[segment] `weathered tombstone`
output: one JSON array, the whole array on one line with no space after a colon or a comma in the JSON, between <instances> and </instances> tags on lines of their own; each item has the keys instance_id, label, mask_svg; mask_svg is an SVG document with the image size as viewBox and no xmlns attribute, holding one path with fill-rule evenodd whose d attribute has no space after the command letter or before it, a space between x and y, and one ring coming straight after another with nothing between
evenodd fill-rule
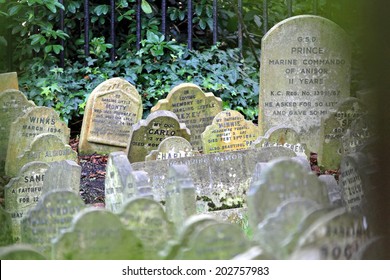
<instances>
[{"instance_id":1,"label":"weathered tombstone","mask_svg":"<svg viewBox=\"0 0 390 280\"><path fill-rule=\"evenodd\" d=\"M11 179L11 180L5 188L4 194L5 202L5 210L9 212L12 218L13 236L14 241L16 242L20 241L20 222L26 215L28 211L36 206L42 193L43 182L45 173L49 167L48 163L40 162L31 162L22 167L17 177Z\"/></svg>"},{"instance_id":2,"label":"weathered tombstone","mask_svg":"<svg viewBox=\"0 0 390 280\"><path fill-rule=\"evenodd\" d=\"M150 179L147 173L143 171L133 171L128 173L126 180L126 187L124 191L124 201L125 201L132 198L138 197L142 197L149 198L153 199L153 192L152 188L150 184Z\"/></svg>"},{"instance_id":3,"label":"weathered tombstone","mask_svg":"<svg viewBox=\"0 0 390 280\"><path fill-rule=\"evenodd\" d=\"M319 143L319 130L321 117L329 116L329 112L341 99L350 96L350 74L351 56L350 45L347 35L339 26L327 19L318 16L308 15L301 15L288 18L271 28L262 40L260 78L261 89L259 103L259 127L261 135L273 126L286 125L295 129L301 136L301 141L306 144L310 152L317 152Z\"/></svg>"},{"instance_id":4,"label":"weathered tombstone","mask_svg":"<svg viewBox=\"0 0 390 280\"><path fill-rule=\"evenodd\" d=\"M291 198L303 198L314 201L321 206L325 206L329 205L326 187L318 178L314 173L310 172L300 163L293 159L280 158L272 161L267 165L263 167L259 175L254 174L255 180L252 180L248 193L247 198L249 220L251 228L256 228L259 223L269 214L275 211L278 206L284 201Z\"/></svg>"},{"instance_id":5,"label":"weathered tombstone","mask_svg":"<svg viewBox=\"0 0 390 280\"><path fill-rule=\"evenodd\" d=\"M35 106L35 105L32 101L28 101L25 95L21 92L17 90L6 90L2 92L0 90L0 135L1 133L0 142L0 175L4 174L6 155L8 147L8 143L11 123L16 119L25 113L28 108Z\"/></svg>"},{"instance_id":6,"label":"weathered tombstone","mask_svg":"<svg viewBox=\"0 0 390 280\"><path fill-rule=\"evenodd\" d=\"M108 154L115 151L125 150L128 143L128 139L130 135L132 125L138 122L142 117L142 102L141 97L134 86L122 78L112 78L102 83L93 90L87 101L84 115L82 128L80 136L79 151L82 154L94 154L92 153Z\"/></svg>"},{"instance_id":7,"label":"weathered tombstone","mask_svg":"<svg viewBox=\"0 0 390 280\"><path fill-rule=\"evenodd\" d=\"M66 144L57 136L53 134L49 133L45 133L39 135L35 137L28 148L18 156L16 162L13 164L8 165L8 176L15 176L21 167L30 162L37 161L45 162L49 163L64 160L68 160L77 161L77 153L72 149L70 145Z\"/></svg>"},{"instance_id":8,"label":"weathered tombstone","mask_svg":"<svg viewBox=\"0 0 390 280\"><path fill-rule=\"evenodd\" d=\"M269 129L265 134L265 135L260 137L253 142L252 147L259 148L263 147L282 146L290 149L294 151L297 155L302 156L309 157L308 151L305 144L301 142L300 137L296 130L290 127L280 126L274 127Z\"/></svg>"},{"instance_id":9,"label":"weathered tombstone","mask_svg":"<svg viewBox=\"0 0 390 280\"><path fill-rule=\"evenodd\" d=\"M189 83L183 83L173 88L169 93L166 99L159 100L156 106L152 107L151 112L154 112L158 110L169 110L176 114L180 121L186 124L191 133L191 137L190 141L194 150L202 151L201 133L205 130L205 128L212 123L213 119L218 113L222 111L222 101L219 97L215 97L212 93L205 93L196 85Z\"/></svg>"},{"instance_id":10,"label":"weathered tombstone","mask_svg":"<svg viewBox=\"0 0 390 280\"><path fill-rule=\"evenodd\" d=\"M371 139L375 139L374 124L369 120L369 116L365 114L358 118L353 120L341 139L342 145L342 152L344 155L348 154L362 151L366 145L370 143Z\"/></svg>"},{"instance_id":11,"label":"weathered tombstone","mask_svg":"<svg viewBox=\"0 0 390 280\"><path fill-rule=\"evenodd\" d=\"M331 205L339 207L342 205L341 197L342 195L342 191L335 178L333 175L319 175L319 180L323 182L326 185L329 199Z\"/></svg>"},{"instance_id":12,"label":"weathered tombstone","mask_svg":"<svg viewBox=\"0 0 390 280\"><path fill-rule=\"evenodd\" d=\"M61 161L55 161L50 163L48 169L45 174L45 178L43 186L43 193L56 190L67 191L71 191L79 195L80 190L81 168L75 161L69 160L63 160Z\"/></svg>"},{"instance_id":13,"label":"weathered tombstone","mask_svg":"<svg viewBox=\"0 0 390 280\"><path fill-rule=\"evenodd\" d=\"M227 222L235 224L241 225L242 228L248 228L247 225L247 208L243 207L239 208L235 208L222 210L213 211L206 213L214 217L219 221L223 222Z\"/></svg>"},{"instance_id":14,"label":"weathered tombstone","mask_svg":"<svg viewBox=\"0 0 390 280\"><path fill-rule=\"evenodd\" d=\"M0 226L1 224L0 231L0 247L3 246L9 245L13 243L12 232L12 222L11 218L10 213L6 212L0 205Z\"/></svg>"},{"instance_id":15,"label":"weathered tombstone","mask_svg":"<svg viewBox=\"0 0 390 280\"><path fill-rule=\"evenodd\" d=\"M341 158L343 154L343 149L342 138L347 130L351 125L352 121L363 116L365 114L365 110L361 102L357 99L351 97L341 102L337 105L337 109L331 110L329 115L325 118L323 118L320 133L320 138L321 144L318 151L318 163L327 170L334 169L338 169L340 164Z\"/></svg>"},{"instance_id":16,"label":"weathered tombstone","mask_svg":"<svg viewBox=\"0 0 390 280\"><path fill-rule=\"evenodd\" d=\"M191 143L186 140L185 138L176 136L172 136L166 138L161 142L156 150L152 150L145 158L146 161L151 160L162 160L176 158L187 157L197 155L200 153L192 149Z\"/></svg>"},{"instance_id":17,"label":"weathered tombstone","mask_svg":"<svg viewBox=\"0 0 390 280\"><path fill-rule=\"evenodd\" d=\"M21 225L21 241L32 245L48 258L51 258L52 240L58 237L62 231L70 228L74 216L83 209L86 207L80 196L71 191L52 191L42 196L35 208L29 211L22 220Z\"/></svg>"},{"instance_id":18,"label":"weathered tombstone","mask_svg":"<svg viewBox=\"0 0 390 280\"><path fill-rule=\"evenodd\" d=\"M122 210L119 214L120 219L127 229L132 230L137 237L142 241L144 247L145 259L160 259L163 257L162 253L166 246L169 240L173 239L174 229L173 223L169 222L163 208L160 203L148 198L136 198L128 201L124 206Z\"/></svg>"},{"instance_id":19,"label":"weathered tombstone","mask_svg":"<svg viewBox=\"0 0 390 280\"><path fill-rule=\"evenodd\" d=\"M19 90L18 83L17 72L10 72L8 73L1 73L0 76L0 92L10 89L12 89Z\"/></svg>"},{"instance_id":20,"label":"weathered tombstone","mask_svg":"<svg viewBox=\"0 0 390 280\"><path fill-rule=\"evenodd\" d=\"M256 140L259 135L258 127L250 121L245 120L244 116L240 112L231 110L221 112L216 115L211 125L208 126L202 134L203 153L207 154L212 153L231 151L246 149L250 148L252 142Z\"/></svg>"},{"instance_id":21,"label":"weathered tombstone","mask_svg":"<svg viewBox=\"0 0 390 280\"><path fill-rule=\"evenodd\" d=\"M25 244L14 244L16 245L12 245L5 247L0 247L0 259L3 260L46 260L46 257L44 256L39 252L32 246Z\"/></svg>"},{"instance_id":22,"label":"weathered tombstone","mask_svg":"<svg viewBox=\"0 0 390 280\"><path fill-rule=\"evenodd\" d=\"M73 223L71 228L54 241L53 248L53 259L92 260L140 260L144 259L143 247L141 242L132 231L126 230L118 216L104 209L85 209L75 216Z\"/></svg>"},{"instance_id":23,"label":"weathered tombstone","mask_svg":"<svg viewBox=\"0 0 390 280\"><path fill-rule=\"evenodd\" d=\"M140 120L137 124L133 125L127 152L128 152L128 157L131 163L136 162L145 161L145 157L154 149L158 147L161 142L166 138L170 136L179 136L189 140L190 138L190 132L184 123L180 123L179 120L175 114L169 111L160 110L150 114L145 120Z\"/></svg>"},{"instance_id":24,"label":"weathered tombstone","mask_svg":"<svg viewBox=\"0 0 390 280\"><path fill-rule=\"evenodd\" d=\"M29 148L35 137L41 134L48 133L58 136L63 143L65 144L69 143L70 131L66 124L59 117L57 113L52 108L44 107L32 107L27 109L26 113L18 118L11 124L9 142L7 153L5 168L5 173L11 177L16 175L20 171L13 166L18 164L18 157L20 156Z\"/></svg>"}]
</instances>

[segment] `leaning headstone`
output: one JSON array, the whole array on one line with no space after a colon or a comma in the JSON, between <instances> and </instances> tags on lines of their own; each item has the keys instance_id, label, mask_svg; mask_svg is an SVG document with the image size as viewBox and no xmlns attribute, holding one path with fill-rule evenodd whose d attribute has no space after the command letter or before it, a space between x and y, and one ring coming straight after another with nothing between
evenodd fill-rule
<instances>
[{"instance_id":1,"label":"leaning headstone","mask_svg":"<svg viewBox=\"0 0 390 280\"><path fill-rule=\"evenodd\" d=\"M260 175L255 174L254 177L257 179L252 181L247 196L248 202L248 211L250 226L254 229L269 214L274 212L279 205L284 201L290 198L303 198L314 201L321 206L325 206L329 205L326 187L318 178L315 174L309 171L300 163L293 159L280 158L272 161L262 169Z\"/></svg>"},{"instance_id":2,"label":"leaning headstone","mask_svg":"<svg viewBox=\"0 0 390 280\"><path fill-rule=\"evenodd\" d=\"M33 246L25 244L14 244L16 245L12 245L5 247L0 247L0 259L3 260L46 260L47 258L37 251Z\"/></svg>"},{"instance_id":3,"label":"leaning headstone","mask_svg":"<svg viewBox=\"0 0 390 280\"><path fill-rule=\"evenodd\" d=\"M329 200L331 205L339 207L343 204L341 199L342 195L342 192L341 188L333 175L319 175L319 180L323 182L326 185L328 193Z\"/></svg>"},{"instance_id":4,"label":"leaning headstone","mask_svg":"<svg viewBox=\"0 0 390 280\"><path fill-rule=\"evenodd\" d=\"M45 174L43 193L46 193L50 191L61 190L71 191L79 195L80 190L81 170L81 166L74 161L70 160L62 160L60 161L56 161L49 163L50 167Z\"/></svg>"},{"instance_id":5,"label":"leaning headstone","mask_svg":"<svg viewBox=\"0 0 390 280\"><path fill-rule=\"evenodd\" d=\"M202 146L201 135L207 126L211 124L215 116L222 111L222 101L219 97L215 97L212 93L204 93L197 85L189 83L183 83L173 88L169 93L166 99L159 100L156 106L152 107L151 112L154 112L158 110L169 110L176 114L179 120L184 123L191 132L191 137L190 141L194 150L202 151Z\"/></svg>"},{"instance_id":6,"label":"leaning headstone","mask_svg":"<svg viewBox=\"0 0 390 280\"><path fill-rule=\"evenodd\" d=\"M58 136L61 141L65 144L69 143L70 131L66 123L62 121L57 113L54 109L46 107L34 107L27 109L26 113L15 120L11 125L10 132L9 142L5 167L5 173L11 177L16 175L19 170L14 168L14 164L18 165L18 157L20 156L29 148L35 137L41 134L48 133Z\"/></svg>"},{"instance_id":7,"label":"leaning headstone","mask_svg":"<svg viewBox=\"0 0 390 280\"><path fill-rule=\"evenodd\" d=\"M250 121L245 120L244 116L240 112L231 110L221 112L216 115L211 125L208 126L202 134L203 153L207 154L212 153L231 151L246 149L250 148L252 142L256 140L259 135L258 127Z\"/></svg>"},{"instance_id":8,"label":"leaning headstone","mask_svg":"<svg viewBox=\"0 0 390 280\"><path fill-rule=\"evenodd\" d=\"M289 18L279 23L269 30L262 40L260 78L261 89L259 103L259 122L260 135L264 134L269 128L281 125L292 127L301 135L301 141L306 144L310 152L317 152L319 143L319 130L321 118L329 115L330 110L336 106L340 100L350 95L350 75L351 56L350 45L347 35L339 26L327 19L318 16L308 15L302 15Z\"/></svg>"},{"instance_id":9,"label":"leaning headstone","mask_svg":"<svg viewBox=\"0 0 390 280\"><path fill-rule=\"evenodd\" d=\"M143 247L141 242L132 231L126 230L118 216L104 209L85 209L75 216L71 228L54 241L53 248L53 259L58 259L62 260L66 259L79 260L140 260L144 259Z\"/></svg>"},{"instance_id":10,"label":"leaning headstone","mask_svg":"<svg viewBox=\"0 0 390 280\"><path fill-rule=\"evenodd\" d=\"M184 123L180 123L179 120L175 114L169 111L160 110L150 114L145 120L140 120L137 124L133 125L129 139L130 139L128 147L128 157L131 163L136 162L145 161L145 157L153 150L157 148L164 139L171 136L180 136L190 141L190 132Z\"/></svg>"},{"instance_id":11,"label":"leaning headstone","mask_svg":"<svg viewBox=\"0 0 390 280\"><path fill-rule=\"evenodd\" d=\"M36 207L29 212L21 222L21 241L32 245L48 258L51 258L52 240L58 237L62 231L70 228L74 216L83 209L86 207L80 196L71 191L52 191L42 196Z\"/></svg>"},{"instance_id":12,"label":"leaning headstone","mask_svg":"<svg viewBox=\"0 0 390 280\"><path fill-rule=\"evenodd\" d=\"M7 90L0 93L0 131L1 135L0 140L0 175L4 174L6 155L8 147L8 143L10 131L10 127L13 121L25 113L28 108L35 106L35 105L32 101L28 101L25 95L21 92L17 90Z\"/></svg>"},{"instance_id":13,"label":"leaning headstone","mask_svg":"<svg viewBox=\"0 0 390 280\"><path fill-rule=\"evenodd\" d=\"M0 247L12 244L13 243L12 232L12 222L11 218L10 213L6 212L0 205L0 226L1 224L0 231Z\"/></svg>"},{"instance_id":14,"label":"leaning headstone","mask_svg":"<svg viewBox=\"0 0 390 280\"><path fill-rule=\"evenodd\" d=\"M8 73L1 73L0 76L0 92L10 89L12 89L19 90L18 83L17 72L10 72Z\"/></svg>"},{"instance_id":15,"label":"leaning headstone","mask_svg":"<svg viewBox=\"0 0 390 280\"><path fill-rule=\"evenodd\" d=\"M162 160L176 158L187 157L197 155L200 153L198 151L194 151L190 142L188 142L185 138L176 136L172 136L166 138L161 142L156 150L152 150L145 158L146 161L151 160Z\"/></svg>"},{"instance_id":16,"label":"leaning headstone","mask_svg":"<svg viewBox=\"0 0 390 280\"><path fill-rule=\"evenodd\" d=\"M32 209L37 205L41 195L44 179L44 175L49 167L48 163L40 162L32 162L25 165L20 171L17 177L11 179L11 180L5 188L4 199L5 197L5 210L10 213L12 219L13 237L14 241L16 242L20 241L20 225L21 221L26 215L28 211Z\"/></svg>"},{"instance_id":17,"label":"leaning headstone","mask_svg":"<svg viewBox=\"0 0 390 280\"><path fill-rule=\"evenodd\" d=\"M166 214L161 204L149 198L135 198L127 202L119 214L120 219L127 229L132 230L137 237L142 241L144 247L145 259L160 259L164 256L162 254L169 240L173 239L174 227L172 223L168 221Z\"/></svg>"},{"instance_id":18,"label":"leaning headstone","mask_svg":"<svg viewBox=\"0 0 390 280\"><path fill-rule=\"evenodd\" d=\"M79 150L80 154L91 154L93 153L108 154L115 151L125 150L131 130L132 125L138 122L142 117L142 102L141 97L134 86L122 78L112 78L102 83L97 87L93 91L87 100L80 137Z\"/></svg>"}]
</instances>

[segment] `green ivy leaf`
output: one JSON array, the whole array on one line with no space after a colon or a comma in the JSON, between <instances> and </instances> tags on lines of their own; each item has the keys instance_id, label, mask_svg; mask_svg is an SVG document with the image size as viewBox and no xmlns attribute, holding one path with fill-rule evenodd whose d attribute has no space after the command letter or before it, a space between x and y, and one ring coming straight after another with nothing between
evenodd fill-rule
<instances>
[{"instance_id":1,"label":"green ivy leaf","mask_svg":"<svg viewBox=\"0 0 390 280\"><path fill-rule=\"evenodd\" d=\"M152 9L150 5L146 0L142 0L141 7L144 12L144 13L148 14L152 13Z\"/></svg>"}]
</instances>

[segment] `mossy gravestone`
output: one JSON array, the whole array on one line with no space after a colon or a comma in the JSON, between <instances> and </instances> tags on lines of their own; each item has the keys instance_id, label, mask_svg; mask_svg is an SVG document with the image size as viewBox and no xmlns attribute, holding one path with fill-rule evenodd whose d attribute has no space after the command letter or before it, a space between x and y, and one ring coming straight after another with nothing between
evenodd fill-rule
<instances>
[{"instance_id":1,"label":"mossy gravestone","mask_svg":"<svg viewBox=\"0 0 390 280\"><path fill-rule=\"evenodd\" d=\"M153 112L160 110L169 110L176 114L181 123L185 123L191 134L190 142L194 149L199 151L202 150L201 134L207 126L211 124L213 119L218 113L222 111L222 100L211 93L204 93L199 86L189 83L183 83L173 88L169 93L166 99L160 100L158 102L150 111Z\"/></svg>"},{"instance_id":2,"label":"mossy gravestone","mask_svg":"<svg viewBox=\"0 0 390 280\"><path fill-rule=\"evenodd\" d=\"M5 167L5 173L10 177L14 176L18 173L20 166L18 163L20 157L30 146L36 136L46 133L49 133L57 136L65 144L69 143L70 130L64 122L60 118L54 109L45 107L34 107L27 109L26 113L18 118L11 124L9 142Z\"/></svg>"},{"instance_id":3,"label":"mossy gravestone","mask_svg":"<svg viewBox=\"0 0 390 280\"><path fill-rule=\"evenodd\" d=\"M175 158L189 157L190 156L198 155L200 153L197 151L193 151L191 143L186 140L185 138L176 136L172 136L165 139L161 142L156 150L152 150L145 158L146 161L151 160L163 160Z\"/></svg>"},{"instance_id":4,"label":"mossy gravestone","mask_svg":"<svg viewBox=\"0 0 390 280\"><path fill-rule=\"evenodd\" d=\"M48 170L46 171L45 176L43 193L46 193L50 191L59 190L73 191L74 193L79 194L80 190L81 170L81 166L74 161L70 160L63 160L61 161L56 161L49 164L50 166Z\"/></svg>"},{"instance_id":5,"label":"mossy gravestone","mask_svg":"<svg viewBox=\"0 0 390 280\"><path fill-rule=\"evenodd\" d=\"M80 154L90 154L94 153L107 154L116 151L125 150L131 130L131 126L139 121L142 117L142 102L141 97L134 86L122 78L113 78L104 82L94 89L87 101L84 115L82 128L80 136L79 149Z\"/></svg>"},{"instance_id":6,"label":"mossy gravestone","mask_svg":"<svg viewBox=\"0 0 390 280\"><path fill-rule=\"evenodd\" d=\"M59 236L62 231L67 229L71 226L73 218L80 211L86 207L80 196L71 191L52 191L42 196L39 202L34 209L27 213L21 223L21 239L23 243L27 243L32 245L48 258L51 258L52 242L53 239Z\"/></svg>"},{"instance_id":7,"label":"mossy gravestone","mask_svg":"<svg viewBox=\"0 0 390 280\"><path fill-rule=\"evenodd\" d=\"M21 91L15 90L6 90L2 92L0 91L0 149L0 175L4 175L5 169L4 171L8 146L8 142L10 134L10 129L12 122L25 113L28 108L36 106L32 101L28 101L26 97Z\"/></svg>"},{"instance_id":8,"label":"mossy gravestone","mask_svg":"<svg viewBox=\"0 0 390 280\"><path fill-rule=\"evenodd\" d=\"M25 244L14 244L16 245L12 245L5 247L1 247L0 250L0 259L3 260L44 260L48 259L39 252L32 246Z\"/></svg>"},{"instance_id":9,"label":"mossy gravestone","mask_svg":"<svg viewBox=\"0 0 390 280\"><path fill-rule=\"evenodd\" d=\"M11 72L7 73L4 73L0 74L0 92L10 89L12 89L19 90L18 83L17 73L15 72Z\"/></svg>"},{"instance_id":10,"label":"mossy gravestone","mask_svg":"<svg viewBox=\"0 0 390 280\"><path fill-rule=\"evenodd\" d=\"M250 121L246 121L244 117L240 112L232 110L220 112L214 119L211 125L207 127L205 131L202 134L202 139L203 151L205 154L238 150L247 149L251 146L252 142L256 140L259 135L259 131L256 125L255 125Z\"/></svg>"},{"instance_id":11,"label":"mossy gravestone","mask_svg":"<svg viewBox=\"0 0 390 280\"><path fill-rule=\"evenodd\" d=\"M150 114L145 120L141 120L133 126L128 147L128 157L131 163L136 162L145 161L145 157L153 150L157 148L164 139L171 136L179 136L184 138L189 141L190 139L190 132L184 123L180 123L179 120L175 114L169 111L165 111L161 110Z\"/></svg>"},{"instance_id":12,"label":"mossy gravestone","mask_svg":"<svg viewBox=\"0 0 390 280\"><path fill-rule=\"evenodd\" d=\"M350 96L350 74L351 56L350 45L347 35L339 26L325 18L311 15L302 15L289 18L279 23L269 30L262 40L260 78L261 89L259 103L259 127L261 136L270 128L280 125L286 125L295 129L301 136L301 140L307 144L309 151L318 152L320 119L329 115L329 111L337 105L341 99Z\"/></svg>"},{"instance_id":13,"label":"mossy gravestone","mask_svg":"<svg viewBox=\"0 0 390 280\"><path fill-rule=\"evenodd\" d=\"M54 241L53 250L53 258L62 260L66 259L79 260L140 260L144 259L144 252L142 243L136 236L133 231L126 230L118 216L104 209L85 209L74 217L73 224L70 230L65 232L58 238Z\"/></svg>"}]
</instances>

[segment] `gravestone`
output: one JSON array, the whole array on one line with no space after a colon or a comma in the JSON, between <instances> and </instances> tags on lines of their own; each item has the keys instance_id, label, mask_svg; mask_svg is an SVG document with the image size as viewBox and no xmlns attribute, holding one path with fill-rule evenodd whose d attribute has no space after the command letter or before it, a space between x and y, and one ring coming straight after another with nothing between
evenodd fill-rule
<instances>
[{"instance_id":1,"label":"gravestone","mask_svg":"<svg viewBox=\"0 0 390 280\"><path fill-rule=\"evenodd\" d=\"M258 148L263 147L282 146L290 149L294 151L297 155L302 156L309 158L308 151L305 144L300 141L300 136L295 129L288 127L283 126L274 127L269 129L265 134L265 135L260 137L253 142L252 147Z\"/></svg>"},{"instance_id":2,"label":"gravestone","mask_svg":"<svg viewBox=\"0 0 390 280\"><path fill-rule=\"evenodd\" d=\"M318 16L308 15L293 16L282 21L269 30L267 34L262 38L261 54L260 80L261 88L259 103L259 122L260 135L264 134L270 128L281 125L292 127L301 135L301 141L306 144L310 152L318 152L319 138L319 130L321 118L329 115L330 110L336 106L340 100L350 95L350 72L351 58L350 44L346 34L339 26L327 19Z\"/></svg>"},{"instance_id":3,"label":"gravestone","mask_svg":"<svg viewBox=\"0 0 390 280\"><path fill-rule=\"evenodd\" d=\"M11 177L16 175L20 171L13 166L18 164L18 158L29 148L35 137L41 134L48 133L58 136L64 144L69 143L70 130L65 123L61 120L56 112L52 108L44 107L32 107L27 109L26 113L18 118L11 124L9 142L5 167L5 173Z\"/></svg>"},{"instance_id":4,"label":"gravestone","mask_svg":"<svg viewBox=\"0 0 390 280\"><path fill-rule=\"evenodd\" d=\"M4 195L5 203L5 210L10 213L12 220L12 226L13 238L15 242L20 241L20 226L21 220L25 217L29 210L33 209L37 204L42 193L44 178L45 173L49 167L48 163L40 162L31 162L22 167L17 177L11 179L11 181L5 187Z\"/></svg>"},{"instance_id":5,"label":"gravestone","mask_svg":"<svg viewBox=\"0 0 390 280\"><path fill-rule=\"evenodd\" d=\"M158 110L166 110L171 111L176 114L180 122L185 123L187 128L190 130L191 134L190 142L194 150L202 151L202 146L201 135L208 125L212 123L213 119L218 113L222 111L222 101L219 97L215 97L212 93L204 93L197 85L189 83L183 83L173 88L169 93L166 99L159 100L155 107L150 108L152 113Z\"/></svg>"},{"instance_id":6,"label":"gravestone","mask_svg":"<svg viewBox=\"0 0 390 280\"><path fill-rule=\"evenodd\" d=\"M49 168L45 174L45 178L43 188L43 193L46 193L50 191L61 190L71 191L77 194L81 193L80 192L81 166L74 161L70 160L64 160L58 161L51 162Z\"/></svg>"},{"instance_id":7,"label":"gravestone","mask_svg":"<svg viewBox=\"0 0 390 280\"><path fill-rule=\"evenodd\" d=\"M173 239L174 227L172 223L168 221L166 214L160 203L148 198L135 198L127 202L119 214L120 219L127 229L132 230L137 237L142 241L144 247L145 259L161 259L163 250L164 250L169 240Z\"/></svg>"},{"instance_id":8,"label":"gravestone","mask_svg":"<svg viewBox=\"0 0 390 280\"><path fill-rule=\"evenodd\" d=\"M128 153L128 157L131 163L136 162L145 161L145 157L153 150L157 148L164 139L171 136L179 136L185 138L186 140L190 140L190 132L184 123L180 123L179 120L175 114L169 111L160 110L150 114L145 120L141 120L132 127L132 131L129 138L130 140L127 151Z\"/></svg>"},{"instance_id":9,"label":"gravestone","mask_svg":"<svg viewBox=\"0 0 390 280\"><path fill-rule=\"evenodd\" d=\"M5 165L6 155L8 147L8 143L10 131L10 127L13 121L25 113L28 108L35 106L35 105L32 101L28 101L25 95L21 92L17 90L6 90L2 92L0 90L0 131L1 135L0 140L0 175L4 175L5 169L4 171Z\"/></svg>"},{"instance_id":10,"label":"gravestone","mask_svg":"<svg viewBox=\"0 0 390 280\"><path fill-rule=\"evenodd\" d=\"M176 158L187 157L196 155L200 152L192 150L191 143L186 140L185 138L176 136L172 136L166 138L161 142L156 150L152 150L145 158L146 161L151 160L162 160Z\"/></svg>"},{"instance_id":11,"label":"gravestone","mask_svg":"<svg viewBox=\"0 0 390 280\"><path fill-rule=\"evenodd\" d=\"M150 184L150 179L147 173L143 171L133 171L128 173L126 180L126 186L124 194L124 201L128 200L132 198L141 197L149 198L153 199L153 192L152 188Z\"/></svg>"},{"instance_id":12,"label":"gravestone","mask_svg":"<svg viewBox=\"0 0 390 280\"><path fill-rule=\"evenodd\" d=\"M5 247L0 247L0 259L3 260L46 260L46 258L32 246L25 244L16 244Z\"/></svg>"},{"instance_id":13,"label":"gravestone","mask_svg":"<svg viewBox=\"0 0 390 280\"><path fill-rule=\"evenodd\" d=\"M143 247L141 242L132 231L126 230L118 216L104 209L85 209L74 217L71 228L55 240L53 246L53 258L61 260L67 259L78 260L140 260L144 259Z\"/></svg>"},{"instance_id":14,"label":"gravestone","mask_svg":"<svg viewBox=\"0 0 390 280\"><path fill-rule=\"evenodd\" d=\"M128 139L130 135L132 125L138 122L142 117L142 102L141 97L134 86L122 78L112 78L102 83L93 90L87 101L84 115L82 128L80 136L79 149L80 154L91 154L95 153L104 154L108 154L115 151L125 150L128 143Z\"/></svg>"},{"instance_id":15,"label":"gravestone","mask_svg":"<svg viewBox=\"0 0 390 280\"><path fill-rule=\"evenodd\" d=\"M252 142L256 140L259 135L258 127L250 121L245 120L244 116L240 112L231 110L221 112L216 115L211 125L208 126L202 134L203 153L207 154L212 153L231 151L246 149L250 148Z\"/></svg>"},{"instance_id":16,"label":"gravestone","mask_svg":"<svg viewBox=\"0 0 390 280\"><path fill-rule=\"evenodd\" d=\"M300 163L293 159L281 158L271 161L268 165L261 167L261 173L252 175L256 179L252 181L248 193L247 192L249 223L252 228L256 228L258 224L264 220L268 214L273 213L280 204L287 199L296 198L303 198L314 201L321 206L325 206L329 205L326 187L313 172L309 171Z\"/></svg>"},{"instance_id":17,"label":"gravestone","mask_svg":"<svg viewBox=\"0 0 390 280\"><path fill-rule=\"evenodd\" d=\"M50 163L56 161L67 160L78 161L77 153L72 149L70 145L66 144L57 136L53 134L49 133L45 133L39 135L35 137L28 148L17 157L17 162L9 166L8 171L9 176L15 176L20 168L26 164L30 162L37 161Z\"/></svg>"},{"instance_id":18,"label":"gravestone","mask_svg":"<svg viewBox=\"0 0 390 280\"><path fill-rule=\"evenodd\" d=\"M0 93L3 91L10 89L12 89L19 90L18 83L17 72L10 72L6 73L1 73L0 76Z\"/></svg>"},{"instance_id":19,"label":"gravestone","mask_svg":"<svg viewBox=\"0 0 390 280\"><path fill-rule=\"evenodd\" d=\"M338 169L340 164L341 158L343 154L343 149L342 138L351 125L352 121L363 116L365 111L364 107L358 99L351 97L339 103L336 110L330 110L330 114L325 118L323 119L321 127L320 136L321 145L318 151L318 163L327 170L334 169Z\"/></svg>"},{"instance_id":20,"label":"gravestone","mask_svg":"<svg viewBox=\"0 0 390 280\"><path fill-rule=\"evenodd\" d=\"M12 244L13 243L12 232L12 222L11 218L10 213L6 212L0 205L0 226L1 224L0 231L0 247Z\"/></svg>"},{"instance_id":21,"label":"gravestone","mask_svg":"<svg viewBox=\"0 0 390 280\"><path fill-rule=\"evenodd\" d=\"M341 197L342 195L342 191L335 178L333 175L319 175L319 180L323 182L326 185L330 204L334 206L339 207L342 205Z\"/></svg>"},{"instance_id":22,"label":"gravestone","mask_svg":"<svg viewBox=\"0 0 390 280\"><path fill-rule=\"evenodd\" d=\"M62 231L70 228L74 216L83 209L86 207L80 196L71 191L52 191L43 195L36 207L26 214L21 223L21 239L23 243L27 243L32 245L48 258L51 258L52 240L58 237Z\"/></svg>"}]
</instances>

